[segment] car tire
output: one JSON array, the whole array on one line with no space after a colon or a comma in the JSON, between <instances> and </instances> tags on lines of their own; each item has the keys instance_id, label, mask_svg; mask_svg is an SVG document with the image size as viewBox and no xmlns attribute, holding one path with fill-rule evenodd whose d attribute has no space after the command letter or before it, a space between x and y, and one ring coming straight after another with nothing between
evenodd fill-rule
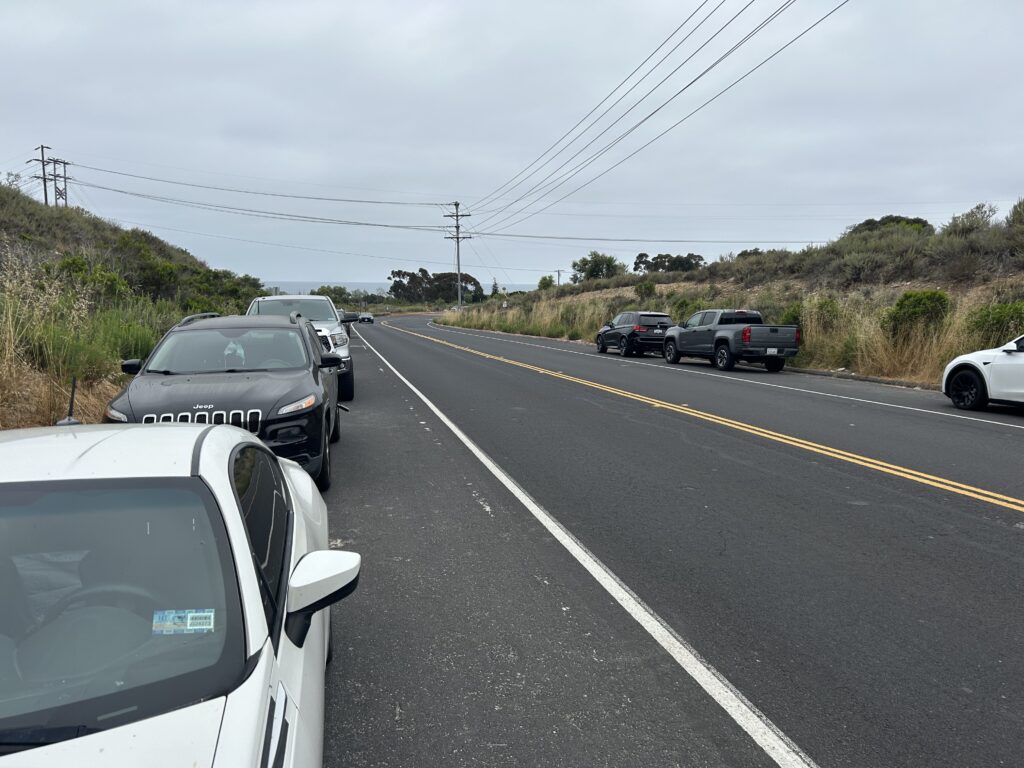
<instances>
[{"instance_id":1,"label":"car tire","mask_svg":"<svg viewBox=\"0 0 1024 768\"><path fill-rule=\"evenodd\" d=\"M326 491L330 488L332 477L330 458L330 441L326 439L327 431L327 425L325 424L323 433L325 437L322 443L321 466L319 471L315 480L317 487L322 492Z\"/></svg>"},{"instance_id":2,"label":"car tire","mask_svg":"<svg viewBox=\"0 0 1024 768\"><path fill-rule=\"evenodd\" d=\"M963 410L980 410L985 408L988 402L988 397L984 382L979 374L973 370L966 368L955 373L952 377L948 386L950 398L956 408Z\"/></svg>"},{"instance_id":3,"label":"car tire","mask_svg":"<svg viewBox=\"0 0 1024 768\"><path fill-rule=\"evenodd\" d=\"M330 612L325 610L324 615L327 620L328 634L327 646L325 662L325 666L330 665L333 659L334 635L330 622Z\"/></svg>"},{"instance_id":4,"label":"car tire","mask_svg":"<svg viewBox=\"0 0 1024 768\"><path fill-rule=\"evenodd\" d=\"M729 371L733 369L735 365L735 360L728 344L720 344L715 350L715 355L713 359L714 366L720 370L725 371Z\"/></svg>"},{"instance_id":5,"label":"car tire","mask_svg":"<svg viewBox=\"0 0 1024 768\"><path fill-rule=\"evenodd\" d=\"M348 402L354 400L354 374L351 373L339 380L339 400L343 402Z\"/></svg>"},{"instance_id":6,"label":"car tire","mask_svg":"<svg viewBox=\"0 0 1024 768\"><path fill-rule=\"evenodd\" d=\"M341 434L340 413L339 415L337 407L335 410L333 424L330 435L330 443L336 443L340 440Z\"/></svg>"},{"instance_id":7,"label":"car tire","mask_svg":"<svg viewBox=\"0 0 1024 768\"><path fill-rule=\"evenodd\" d=\"M602 354L607 352L607 346L604 342L603 336L599 335L596 338L596 352Z\"/></svg>"},{"instance_id":8,"label":"car tire","mask_svg":"<svg viewBox=\"0 0 1024 768\"><path fill-rule=\"evenodd\" d=\"M664 359L671 364L677 364L679 361L681 356L678 351L673 341L666 341L664 345L663 352Z\"/></svg>"},{"instance_id":9,"label":"car tire","mask_svg":"<svg viewBox=\"0 0 1024 768\"><path fill-rule=\"evenodd\" d=\"M785 358L769 358L764 361L765 369L770 372L780 372L785 366Z\"/></svg>"},{"instance_id":10,"label":"car tire","mask_svg":"<svg viewBox=\"0 0 1024 768\"><path fill-rule=\"evenodd\" d=\"M629 339L625 336L621 336L619 342L619 354L623 357L627 357L631 355Z\"/></svg>"}]
</instances>

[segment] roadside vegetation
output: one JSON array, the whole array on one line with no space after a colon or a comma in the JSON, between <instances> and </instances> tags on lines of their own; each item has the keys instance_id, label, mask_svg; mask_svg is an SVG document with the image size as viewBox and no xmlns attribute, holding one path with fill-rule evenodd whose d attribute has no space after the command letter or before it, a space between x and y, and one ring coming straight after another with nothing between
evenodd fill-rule
<instances>
[{"instance_id":1,"label":"roadside vegetation","mask_svg":"<svg viewBox=\"0 0 1024 768\"><path fill-rule=\"evenodd\" d=\"M997 346L1024 332L1024 201L1018 202L1003 220L992 206L981 204L937 229L923 219L891 216L861 222L827 245L790 250L746 251L708 263L696 253L683 256L638 254L632 268L596 251L573 263L572 283L556 287L543 277L538 290L507 297L508 308L493 300L444 316L443 321L453 325L568 339L592 340L601 325L626 308L667 312L679 322L696 311L717 306L760 309L769 323L799 323L803 329L804 344L793 365L852 372L935 386L947 361L966 350Z\"/></svg>"}]
</instances>

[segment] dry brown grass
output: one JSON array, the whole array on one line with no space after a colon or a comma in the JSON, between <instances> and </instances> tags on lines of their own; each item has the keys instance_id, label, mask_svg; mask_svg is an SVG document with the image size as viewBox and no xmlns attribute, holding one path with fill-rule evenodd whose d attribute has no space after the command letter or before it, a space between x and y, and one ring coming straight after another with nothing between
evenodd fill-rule
<instances>
[{"instance_id":1,"label":"dry brown grass","mask_svg":"<svg viewBox=\"0 0 1024 768\"><path fill-rule=\"evenodd\" d=\"M4 371L0 376L0 429L7 429L51 425L67 414L70 384L56 381L46 374L27 366L18 366ZM79 384L76 394L75 417L84 423L99 423L106 405L119 389L114 382L100 381Z\"/></svg>"}]
</instances>

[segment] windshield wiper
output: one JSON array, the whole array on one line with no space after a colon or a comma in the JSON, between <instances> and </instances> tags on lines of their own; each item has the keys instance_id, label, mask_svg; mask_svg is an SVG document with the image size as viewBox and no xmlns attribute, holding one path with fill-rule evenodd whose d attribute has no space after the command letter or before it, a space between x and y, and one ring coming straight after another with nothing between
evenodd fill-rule
<instances>
[{"instance_id":1,"label":"windshield wiper","mask_svg":"<svg viewBox=\"0 0 1024 768\"><path fill-rule=\"evenodd\" d=\"M177 375L177 372L169 370L163 369L147 369L145 373L153 373L167 375Z\"/></svg>"},{"instance_id":2,"label":"windshield wiper","mask_svg":"<svg viewBox=\"0 0 1024 768\"><path fill-rule=\"evenodd\" d=\"M7 729L0 731L0 755L10 754L47 745L53 744L101 731L104 729L83 725L71 725L67 726L49 726L15 729Z\"/></svg>"}]
</instances>

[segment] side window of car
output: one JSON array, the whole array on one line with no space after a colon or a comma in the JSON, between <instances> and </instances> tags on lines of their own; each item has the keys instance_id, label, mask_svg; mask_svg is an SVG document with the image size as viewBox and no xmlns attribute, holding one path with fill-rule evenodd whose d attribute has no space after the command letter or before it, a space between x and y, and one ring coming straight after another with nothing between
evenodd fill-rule
<instances>
[{"instance_id":1,"label":"side window of car","mask_svg":"<svg viewBox=\"0 0 1024 768\"><path fill-rule=\"evenodd\" d=\"M622 318L621 325L631 326L635 324L635 313L623 313Z\"/></svg>"},{"instance_id":2,"label":"side window of car","mask_svg":"<svg viewBox=\"0 0 1024 768\"><path fill-rule=\"evenodd\" d=\"M695 328L699 326L702 317L704 313L696 313L688 319L685 325L686 328Z\"/></svg>"},{"instance_id":3,"label":"side window of car","mask_svg":"<svg viewBox=\"0 0 1024 768\"><path fill-rule=\"evenodd\" d=\"M702 326L706 326L714 324L716 315L717 313L713 311L707 311L709 312L704 312L700 323Z\"/></svg>"},{"instance_id":4,"label":"side window of car","mask_svg":"<svg viewBox=\"0 0 1024 768\"><path fill-rule=\"evenodd\" d=\"M319 365L323 348L320 338L311 324L306 324L305 328L307 337L310 343L312 354L312 358L314 365Z\"/></svg>"},{"instance_id":5,"label":"side window of car","mask_svg":"<svg viewBox=\"0 0 1024 768\"><path fill-rule=\"evenodd\" d=\"M284 584L287 578L286 570L289 518L288 500L283 477L274 459L263 450L255 446L244 446L235 453L232 469L232 481L249 540L251 550L261 588L261 596L268 624L272 633L283 608Z\"/></svg>"},{"instance_id":6,"label":"side window of car","mask_svg":"<svg viewBox=\"0 0 1024 768\"><path fill-rule=\"evenodd\" d=\"M623 315L619 314L611 321L611 325L616 327L620 325L621 323L622 316Z\"/></svg>"}]
</instances>

